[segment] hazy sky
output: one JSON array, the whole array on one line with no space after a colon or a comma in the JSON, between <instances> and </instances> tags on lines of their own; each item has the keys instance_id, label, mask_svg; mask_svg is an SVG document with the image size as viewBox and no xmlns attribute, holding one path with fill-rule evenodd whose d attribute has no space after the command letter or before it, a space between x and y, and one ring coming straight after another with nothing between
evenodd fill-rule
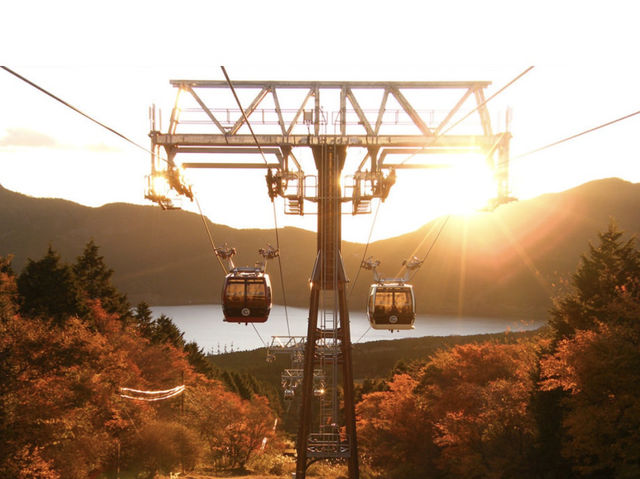
<instances>
[{"instance_id":1,"label":"hazy sky","mask_svg":"<svg viewBox=\"0 0 640 479\"><path fill-rule=\"evenodd\" d=\"M11 2L3 7L1 62L141 144L148 145L148 106L155 102L167 117L176 93L168 81L173 78L224 79L219 66L224 64L232 79L326 80L491 80L488 96L532 64L536 68L489 105L491 110L513 109L511 152L514 156L640 109L640 80L638 10L634 1L545 1L478 1L414 2L344 1L299 2L114 1L97 5L91 2ZM92 206L118 201L144 204L144 175L149 172L149 156L4 72L0 70L0 185L32 196L61 197ZM635 182L640 181L640 116L512 163L512 189L515 196L525 198L574 186L593 179L616 176ZM273 227L273 217L261 172L241 172L230 175L204 173L192 176L205 213L212 221L238 227ZM373 237L382 237L413 230L436 215L449 211L460 191L437 191L425 177L417 185L401 178L381 210ZM366 241L372 217L344 218L344 239ZM312 227L316 218L284 217L278 204L278 223ZM242 204L227 199L244 197Z\"/></svg>"}]
</instances>

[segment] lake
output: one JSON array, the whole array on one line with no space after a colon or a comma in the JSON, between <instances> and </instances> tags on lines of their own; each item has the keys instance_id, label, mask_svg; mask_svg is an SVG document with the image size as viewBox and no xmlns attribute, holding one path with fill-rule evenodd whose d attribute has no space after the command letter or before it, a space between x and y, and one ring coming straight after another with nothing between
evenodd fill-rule
<instances>
[{"instance_id":1,"label":"lake","mask_svg":"<svg viewBox=\"0 0 640 479\"><path fill-rule=\"evenodd\" d=\"M184 334L185 341L195 341L207 353L256 349L270 343L272 336L305 336L307 332L308 309L287 307L286 312L283 306L274 305L268 321L254 326L224 322L221 305L151 306L155 318L163 313L172 319ZM369 329L369 324L365 312L350 312L350 318L352 343L360 342L429 336L470 335L488 333L497 333L507 331L521 331L537 329L545 323L541 320L523 320L492 318L417 315L415 329L396 332ZM290 334L287 329L287 314L289 322Z\"/></svg>"}]
</instances>

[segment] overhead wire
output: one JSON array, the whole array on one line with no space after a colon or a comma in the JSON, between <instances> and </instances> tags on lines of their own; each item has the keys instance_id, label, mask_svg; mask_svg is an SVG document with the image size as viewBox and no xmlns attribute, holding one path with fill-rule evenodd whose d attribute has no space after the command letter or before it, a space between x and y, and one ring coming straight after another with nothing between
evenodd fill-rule
<instances>
[{"instance_id":1,"label":"overhead wire","mask_svg":"<svg viewBox=\"0 0 640 479\"><path fill-rule=\"evenodd\" d=\"M452 214L448 214L445 218L441 225L439 230L427 251L425 255L420 262L420 266L425 262L442 233L448 221ZM421 267L418 267L409 278L409 281L411 281ZM430 233L429 231L427 235Z\"/></svg>"},{"instance_id":2,"label":"overhead wire","mask_svg":"<svg viewBox=\"0 0 640 479\"><path fill-rule=\"evenodd\" d=\"M464 116L430 139L430 144L423 146L419 151L415 152L403 160L400 164L404 164L415 156L421 151L424 151L428 146L432 146L438 139L457 126L478 110L486 105L490 101L503 92L521 78L532 70L535 66L530 66L514 78L466 114ZM449 213L445 218L437 234L422 260L420 262L420 266L426 260L439 238L451 215ZM419 265L408 280L411 281L418 271L420 267ZM368 332L372 328L368 328L356 342L359 342ZM430 229L424 239L430 234L431 230Z\"/></svg>"},{"instance_id":3,"label":"overhead wire","mask_svg":"<svg viewBox=\"0 0 640 479\"><path fill-rule=\"evenodd\" d=\"M287 328L287 332L290 337L291 335L290 325L289 321L287 304L286 295L286 289L284 285L284 281L283 270L281 261L281 257L282 256L278 255L279 270L282 289L283 301L285 309L285 316ZM275 205L272 201L275 228L276 242L276 246L279 251L280 246L278 226L277 225L277 217L276 212Z\"/></svg>"},{"instance_id":4,"label":"overhead wire","mask_svg":"<svg viewBox=\"0 0 640 479\"><path fill-rule=\"evenodd\" d=\"M46 89L16 72L6 66L0 65L1 68L17 78L50 97L96 124L128 142L134 146L154 156L152 151L127 137L113 128L97 120L66 101L57 96ZM196 195L193 195L202 220L210 243L214 253L226 275L227 269L217 254L214 240L205 218L204 214ZM242 106L239 107L247 124L252 134L264 161L267 163L266 158L260 144L259 144ZM237 102L240 103L231 83L224 67L221 67L231 87ZM285 311L287 323L287 328L290 334L289 322L286 301L285 297L283 292L283 299L285 302ZM276 234L277 246L279 250L279 236L277 232L277 221L276 224ZM265 346L266 344L258 332L258 335ZM282 267L280 262L281 276L282 282ZM160 158L164 161L167 162L165 158ZM126 397L130 399L139 399L133 398Z\"/></svg>"},{"instance_id":5,"label":"overhead wire","mask_svg":"<svg viewBox=\"0 0 640 479\"><path fill-rule=\"evenodd\" d=\"M220 257L217 253L217 249L212 235L204 214L202 210L198 199L194 193L194 198L195 202L200 214L201 219L204 225L209 241L214 253L214 255L217 259L225 274L225 275L229 273L226 267Z\"/></svg>"},{"instance_id":6,"label":"overhead wire","mask_svg":"<svg viewBox=\"0 0 640 479\"><path fill-rule=\"evenodd\" d=\"M268 165L267 159L248 118L227 72L224 66L221 66L221 69L237 104L240 110L245 123L249 129L254 141L265 164ZM289 337L291 334L286 297L281 255L278 255L278 261L280 273L280 277L282 288L286 323ZM272 203L274 222L274 227L276 239L276 248L280 250L279 234L278 230L277 217L275 203L272 198Z\"/></svg>"},{"instance_id":7,"label":"overhead wire","mask_svg":"<svg viewBox=\"0 0 640 479\"><path fill-rule=\"evenodd\" d=\"M355 343L359 343L370 330L372 329L370 325L367 330L355 341Z\"/></svg>"},{"instance_id":8,"label":"overhead wire","mask_svg":"<svg viewBox=\"0 0 640 479\"><path fill-rule=\"evenodd\" d=\"M250 323L254 330L265 347L268 347L267 343L264 340L258 331L254 323Z\"/></svg>"},{"instance_id":9,"label":"overhead wire","mask_svg":"<svg viewBox=\"0 0 640 479\"><path fill-rule=\"evenodd\" d=\"M448 127L442 132L437 136L442 136L451 130L478 110L486 105L490 101L500 94L534 68L534 66L530 66L522 72L505 85L490 96L461 118L457 121Z\"/></svg>"},{"instance_id":10,"label":"overhead wire","mask_svg":"<svg viewBox=\"0 0 640 479\"><path fill-rule=\"evenodd\" d=\"M362 258L360 262L356 276L353 283L352 282L351 288L349 294L349 299L353 293L361 271L362 269L362 265L366 257L367 252L371 241L372 235L377 218L381 203L382 202L378 202L372 223L370 229L366 245L365 246Z\"/></svg>"},{"instance_id":11,"label":"overhead wire","mask_svg":"<svg viewBox=\"0 0 640 479\"><path fill-rule=\"evenodd\" d=\"M457 126L470 116L496 97L533 69L535 66L530 66L522 72L489 97L479 104L460 119L433 137L429 137L430 143L429 143L403 160L400 164L404 164L415 156L420 152L426 150L429 146L433 146L437 141L437 140Z\"/></svg>"},{"instance_id":12,"label":"overhead wire","mask_svg":"<svg viewBox=\"0 0 640 479\"><path fill-rule=\"evenodd\" d=\"M634 112L629 114L588 129L581 132L564 138L545 145L534 149L522 154L517 155L509 160L512 161L517 160L552 147L574 139L579 137L606 127L616 123L630 118L640 114L640 110Z\"/></svg>"},{"instance_id":13,"label":"overhead wire","mask_svg":"<svg viewBox=\"0 0 640 479\"><path fill-rule=\"evenodd\" d=\"M152 151L129 138L115 129L97 120L88 114L82 111L68 102L62 99L48 90L23 76L6 66L0 66L4 70L36 89L50 97L79 114L101 127L123 139L134 146L152 155L155 155ZM194 198L207 232L207 234L215 252L215 245L212 236L205 219L196 196L194 194ZM226 268L219 258L218 259L226 275ZM159 158L163 161L167 162L166 158Z\"/></svg>"},{"instance_id":14,"label":"overhead wire","mask_svg":"<svg viewBox=\"0 0 640 479\"><path fill-rule=\"evenodd\" d=\"M153 154L149 149L132 140L123 134L103 123L97 120L49 91L11 69L6 66L0 66L4 70L26 83L45 94L93 122L128 142L138 148L148 153Z\"/></svg>"}]
</instances>

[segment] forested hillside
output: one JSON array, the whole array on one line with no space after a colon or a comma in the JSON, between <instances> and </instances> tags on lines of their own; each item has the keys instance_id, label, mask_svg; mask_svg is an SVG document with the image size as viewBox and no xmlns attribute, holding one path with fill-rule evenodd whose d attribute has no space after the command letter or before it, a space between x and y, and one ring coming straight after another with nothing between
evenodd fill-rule
<instances>
[{"instance_id":1,"label":"forested hillside","mask_svg":"<svg viewBox=\"0 0 640 479\"><path fill-rule=\"evenodd\" d=\"M0 476L8 478L71 479L131 477L152 478L158 473L192 470L196 467L244 468L267 437L277 452L282 447L273 428L279 409L278 392L249 376L212 367L195 343L185 343L182 334L168 317L153 318L147 305L143 303L132 309L124 297L111 283L112 272L105 264L97 246L91 241L72 265L65 262L50 248L42 258L28 261L20 273L16 275L9 258L0 257Z\"/></svg>"},{"instance_id":2,"label":"forested hillside","mask_svg":"<svg viewBox=\"0 0 640 479\"><path fill-rule=\"evenodd\" d=\"M287 453L297 424L299 393L282 408L276 377L287 365L284 357L261 369L230 367L229 354L214 366L194 343L186 343L169 317L152 318L146 303L132 309L125 296L111 283L112 272L91 240L73 262L64 262L52 247L40 259L29 259L18 273L8 257L0 257L0 473L1 477L64 479L135 477L146 478L181 471L237 473L251 471L289 477L295 462ZM357 377L376 376L358 383L356 408L362 479L404 479L478 477L558 478L581 479L638 477L640 467L640 253L635 242L611 223L584 252L574 273L551 311L548 327L536 333L383 342L357 346L353 354ZM313 475L326 479L344 476L344 465L314 464ZM246 364L264 360L252 357L265 351L238 354Z\"/></svg>"},{"instance_id":3,"label":"forested hillside","mask_svg":"<svg viewBox=\"0 0 640 479\"><path fill-rule=\"evenodd\" d=\"M640 200L640 185L609 178L589 183L565 192L508 204L491 213L450 217L429 257L415 278L418 312L480 316L545 316L557 287L574 271L584 244L595 239L597 231L613 217L621 229L630 233L640 232L640 217L636 213ZM15 268L21 268L28 258L40 257L50 244L68 261L90 237L95 240L108 262L115 269L114 284L134 302L145 301L151 304L215 303L219 301L222 274L213 256L200 216L182 211L161 211L158 207L112 204L97 208L84 207L67 201L31 198L0 188L0 254L13 254ZM315 256L315 233L294 228L282 228L279 236L288 304L306 307L308 303L308 280ZM445 218L440 218L409 234L371 244L367 253L383 261L380 270L384 276L396 275L402 260L414 255L424 257ZM254 264L259 248L276 241L272 230L237 230L221 225L209 224L214 237L219 244L227 243L238 249L237 264ZM342 250L348 276L355 280L365 245L344 242ZM364 309L370 274L362 273L351 297L351 308ZM272 274L275 302L283 302L279 274Z\"/></svg>"}]
</instances>

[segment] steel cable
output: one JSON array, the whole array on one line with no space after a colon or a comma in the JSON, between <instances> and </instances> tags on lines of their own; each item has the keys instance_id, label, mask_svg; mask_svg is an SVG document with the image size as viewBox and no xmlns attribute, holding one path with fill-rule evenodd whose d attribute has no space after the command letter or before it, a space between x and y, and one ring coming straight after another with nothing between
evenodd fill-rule
<instances>
[{"instance_id":1,"label":"steel cable","mask_svg":"<svg viewBox=\"0 0 640 479\"><path fill-rule=\"evenodd\" d=\"M260 145L243 107L227 72L224 66L221 66L221 69L237 104L242 114L244 121L249 129L255 143L266 166L268 162L261 145ZM281 257L278 254L278 261L280 273L280 278L282 287L286 321L288 334L291 335L286 298L284 279ZM276 249L280 250L279 236L275 203L272 198L274 225L276 240Z\"/></svg>"}]
</instances>

